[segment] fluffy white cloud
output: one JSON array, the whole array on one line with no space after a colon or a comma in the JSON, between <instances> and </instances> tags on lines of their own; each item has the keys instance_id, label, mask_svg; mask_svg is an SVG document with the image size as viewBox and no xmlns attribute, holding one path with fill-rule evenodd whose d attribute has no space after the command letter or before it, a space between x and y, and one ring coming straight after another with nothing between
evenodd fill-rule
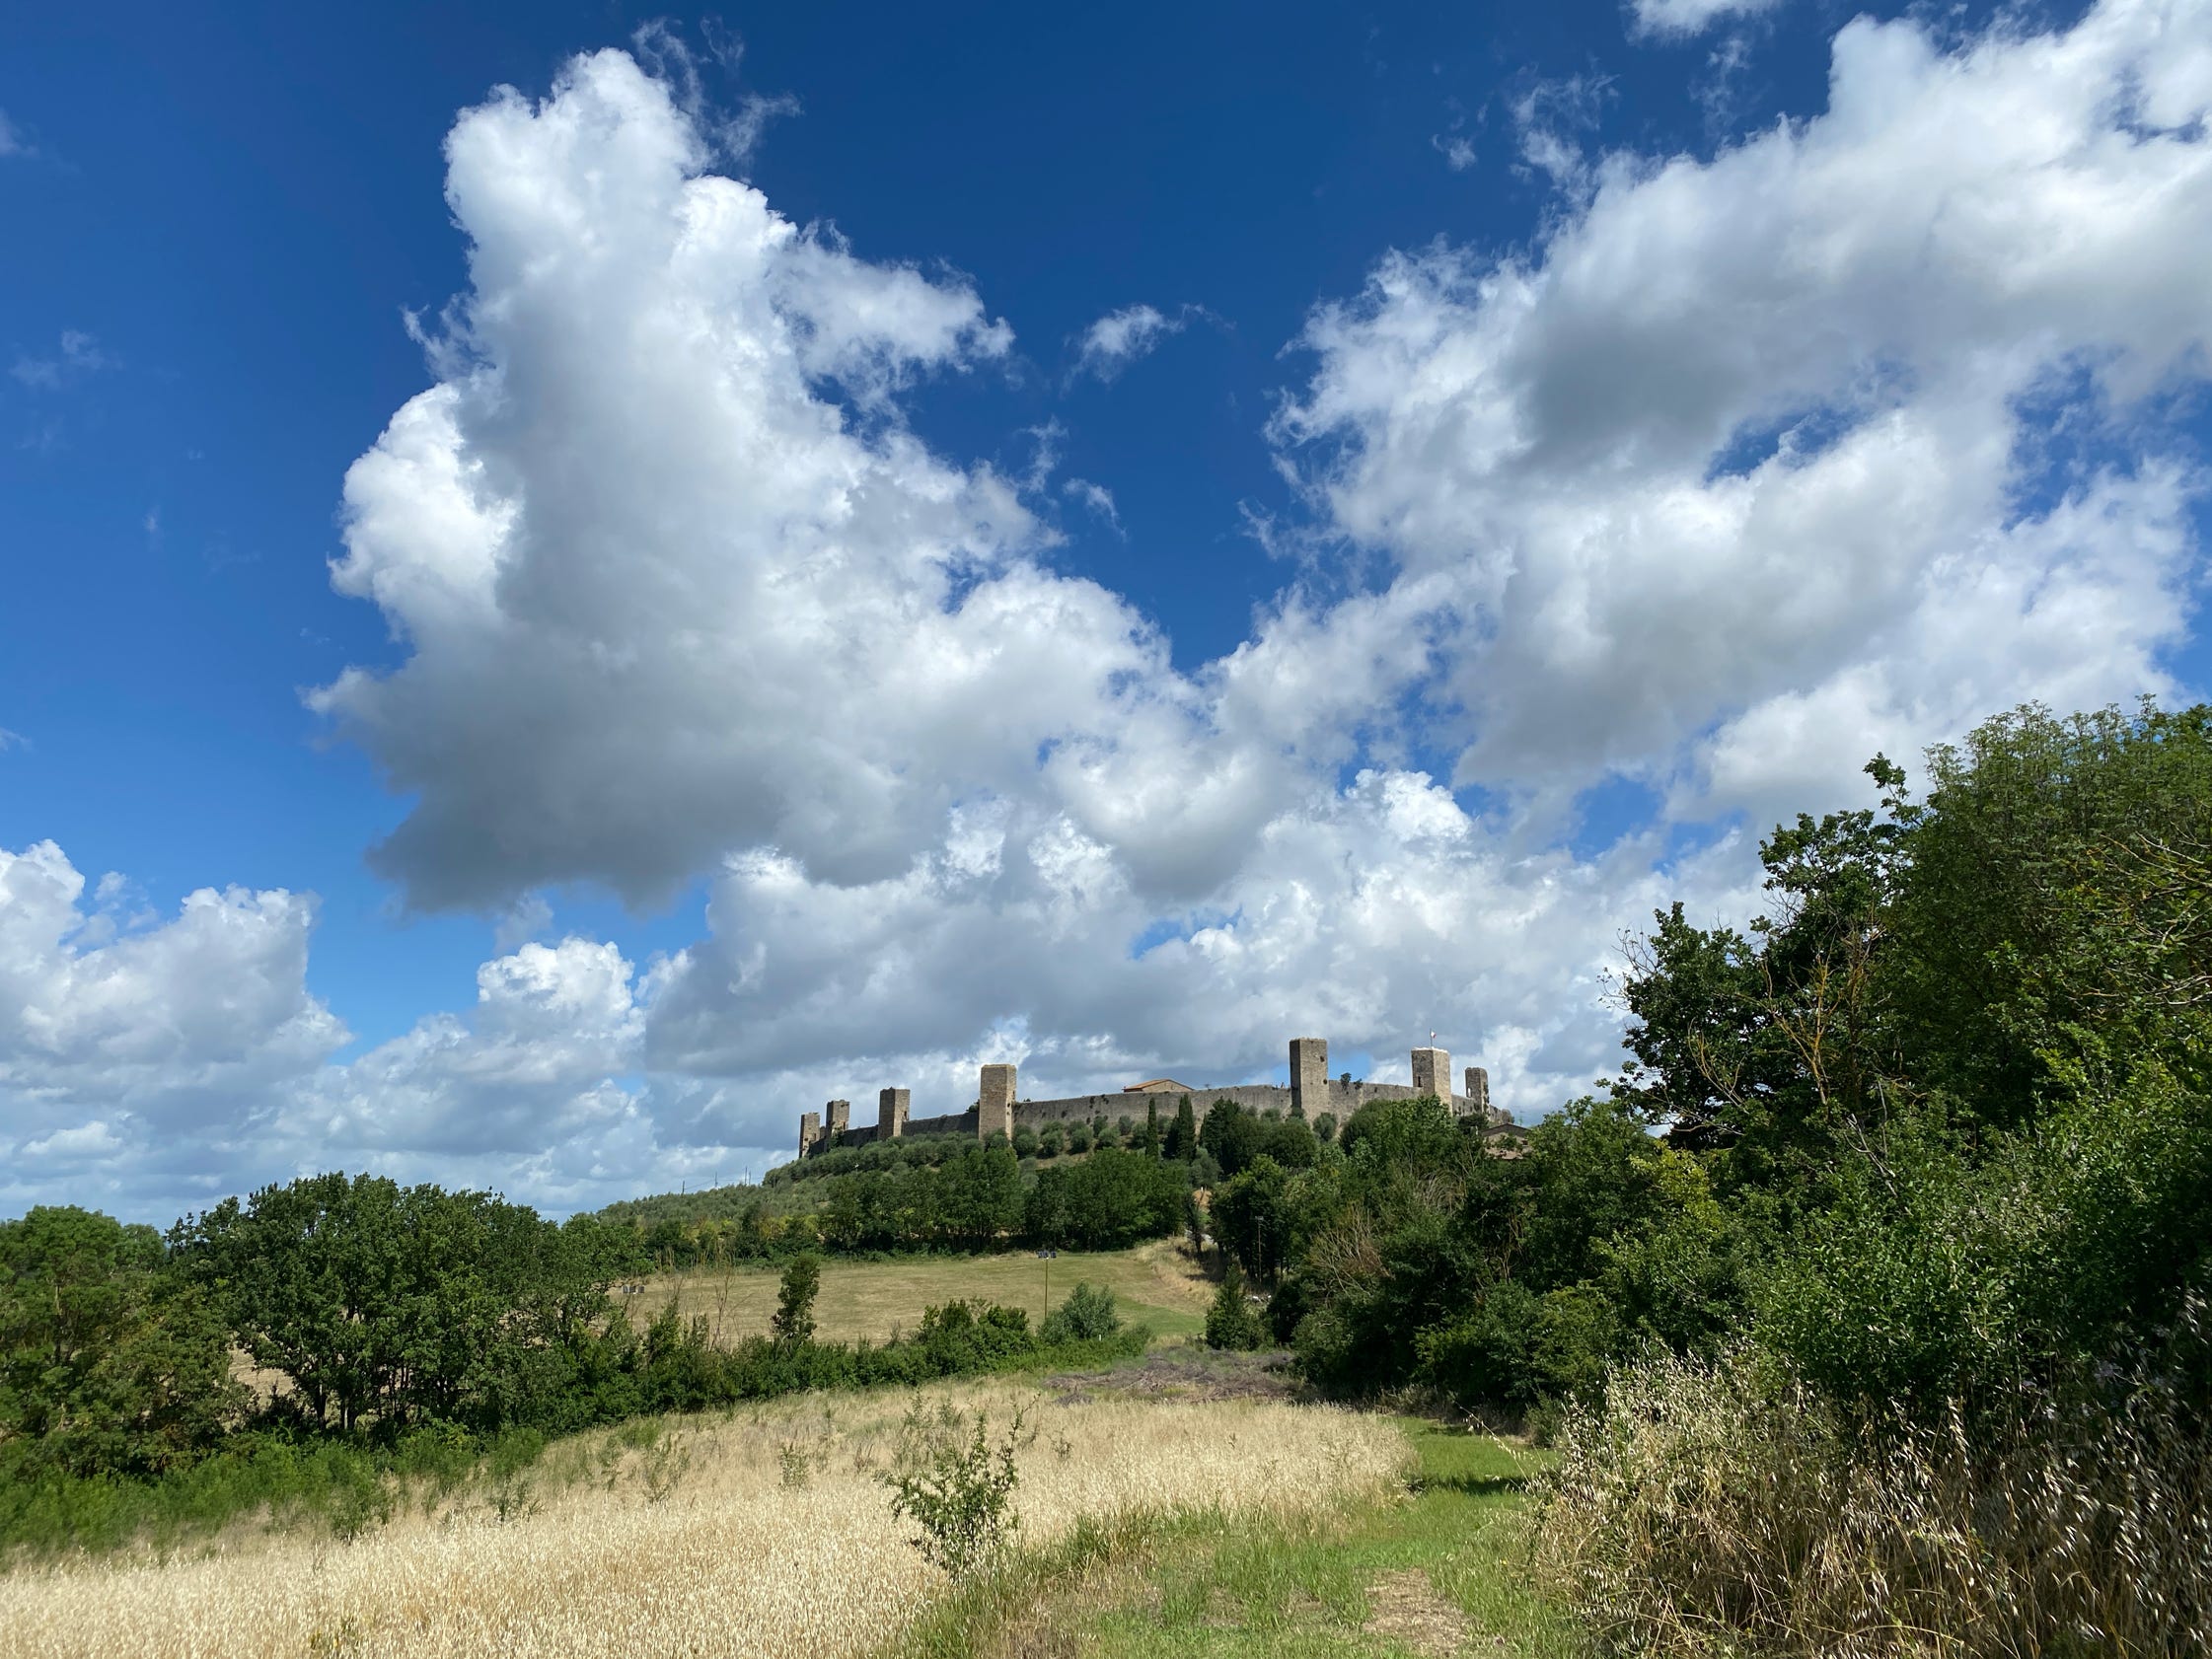
<instances>
[{"instance_id":1,"label":"fluffy white cloud","mask_svg":"<svg viewBox=\"0 0 2212 1659\"><path fill-rule=\"evenodd\" d=\"M2199 565L2187 515L2196 480L2169 447L2165 397L2202 375L2212 308L2199 274L2212 252L2212 20L2202 6L2114 0L2061 35L1995 33L1948 52L1916 24L1853 22L1835 39L1829 111L1700 159L1610 156L1597 166L1587 202L1524 259L1445 248L1386 258L1359 301L1323 309L1306 334L1319 369L1277 425L1341 531L1421 581L1447 574L1463 603L1444 647L1448 698L1466 712L1459 777L1540 796L1617 768L1668 789L1678 813L1766 812L1841 786L1876 744L1904 753L2025 696L2078 703L2167 687L2159 657L2181 637Z\"/></svg>"},{"instance_id":2,"label":"fluffy white cloud","mask_svg":"<svg viewBox=\"0 0 2212 1659\"><path fill-rule=\"evenodd\" d=\"M158 1221L258 1182L324 1168L374 1168L407 1179L489 1185L555 1206L633 1190L691 1166L657 1142L640 1074L645 1008L651 992L614 945L576 939L526 945L479 968L478 1004L468 1017L433 1013L403 1036L341 1063L349 1033L305 984L315 902L283 891L196 891L167 919L132 902L130 883L110 875L88 900L85 879L51 841L0 852L0 1208L46 1200L98 1203Z\"/></svg>"},{"instance_id":3,"label":"fluffy white cloud","mask_svg":"<svg viewBox=\"0 0 2212 1659\"><path fill-rule=\"evenodd\" d=\"M1165 920L1134 892L1113 850L1062 817L997 805L956 816L939 847L896 879L854 888L814 881L793 861L769 852L735 858L713 888L710 937L672 963L651 1021L650 1055L660 1073L725 1080L700 1092L692 1133L718 1143L779 1145L790 1137L793 1109L833 1094L852 1099L863 1121L877 1086L915 1087L915 1113L955 1110L973 1099L978 1060L1019 1058L1025 1094L1112 1092L1136 1076L1165 1073L1220 1081L1279 1073L1289 1036L1327 1034L1341 1066L1404 1080L1407 1051L1435 1028L1465 1061L1490 1063L1504 1104L1536 1114L1583 1090L1611 1063L1618 1018L1604 999L1619 927L1677 897L1738 912L1749 901L1733 841L1660 876L1642 838L1585 861L1480 822L1422 774L1366 769L1342 791L1323 790L1262 827L1241 865L1200 905ZM948 1049L946 1034L968 1034L970 1045Z\"/></svg>"},{"instance_id":4,"label":"fluffy white cloud","mask_svg":"<svg viewBox=\"0 0 2212 1659\"><path fill-rule=\"evenodd\" d=\"M290 1080L315 1067L347 1040L342 1023L306 990L305 974L314 901L282 891L198 890L167 920L137 913L118 880L106 880L88 903L84 879L55 844L46 840L18 853L0 849L0 1096L13 1177L0 1177L0 1193L19 1197L35 1175L113 1156L121 1165L89 1176L91 1191L118 1191L134 1177L128 1166L160 1150L173 1190L207 1190L232 1178L231 1156L260 1108Z\"/></svg>"},{"instance_id":5,"label":"fluffy white cloud","mask_svg":"<svg viewBox=\"0 0 2212 1659\"><path fill-rule=\"evenodd\" d=\"M1162 340L1184 328L1184 319L1168 317L1149 304L1138 304L1101 316L1084 330L1078 341L1078 372L1087 373L1102 381L1113 381L1125 367L1151 352Z\"/></svg>"},{"instance_id":6,"label":"fluffy white cloud","mask_svg":"<svg viewBox=\"0 0 2212 1659\"><path fill-rule=\"evenodd\" d=\"M797 275L693 277L666 222L744 213L758 240L803 242L743 187L697 174L680 117L620 58L587 59L543 107L505 99L465 118L454 139L456 214L479 248L461 357L354 473L347 585L383 602L414 653L389 682L341 682L332 702L422 803L386 857L432 903L584 875L634 892L718 860L708 936L669 965L644 1022L656 1122L672 1143L780 1145L794 1108L878 1078L962 1101L978 1057L1026 1055L1035 1087L1082 1087L1154 1065L1268 1070L1296 1027L1387 1062L1431 1027L1496 1063L1506 1097L1538 1108L1602 1064L1613 1024L1592 990L1617 935L1672 890L1750 906L1742 839L1655 875L1658 829L1581 861L1559 850L1578 794L1616 770L1648 782L1673 819L1771 813L1841 796L1875 747L1899 755L2028 694L2075 704L2160 685L2196 569L2189 471L2165 453L2160 397L2203 346L2205 247L2202 13L2123 2L2054 36L1998 33L1948 51L1913 25L1853 24L1837 37L1830 110L1700 159L1598 158L1542 243L1517 260L1447 249L1383 259L1365 295L1314 317L1315 372L1275 426L1335 527L1390 578L1325 604L1294 588L1265 608L1247 644L1186 676L1127 604L1024 561L1030 525L1004 493L949 581L924 502L989 496L996 481L929 457L897 424L900 378L979 351L949 310L929 336L904 326L838 409L839 352L812 362L787 337L822 270L872 281L843 249ZM1478 819L1393 756L1438 731L1459 733L1458 778L1502 805ZM902 505L893 516L824 525L821 482L856 471ZM608 153L652 158L611 228L567 176L607 177ZM559 214L491 215L479 142ZM642 478L594 455L601 409L656 454ZM672 313L714 350L606 349ZM1104 321L1099 349L1118 358L1167 320L1139 307ZM2053 467L2049 438L2088 426L2098 459ZM829 582L791 553L835 539L843 556ZM854 642L824 675L806 661L827 636Z\"/></svg>"},{"instance_id":7,"label":"fluffy white cloud","mask_svg":"<svg viewBox=\"0 0 2212 1659\"><path fill-rule=\"evenodd\" d=\"M644 1016L650 990L614 944L570 937L554 945L527 944L479 968L477 1005L467 1018L441 1012L346 1063L323 1068L287 1094L271 1124L275 1134L293 1149L346 1148L359 1163L412 1178L497 1186L514 1195L561 1206L650 1185L663 1162L649 1112L650 1087L641 1074Z\"/></svg>"},{"instance_id":8,"label":"fluffy white cloud","mask_svg":"<svg viewBox=\"0 0 2212 1659\"><path fill-rule=\"evenodd\" d=\"M1915 24L1851 23L1836 38L1829 109L1697 158L1524 152L1567 185L1540 240L1505 259L1447 246L1381 258L1364 294L1313 316L1310 370L1271 433L1318 511L1298 582L1260 605L1248 641L1185 673L1136 606L1039 559L1047 536L1023 506L1048 486L944 460L904 425L903 389L1002 355L1008 335L967 284L862 258L709 171L692 117L627 56L581 58L542 104L504 93L456 125L448 194L472 252L471 288L428 341L436 378L348 473L340 589L380 605L404 652L391 673L348 672L316 699L414 802L376 859L418 905L471 905L543 933L549 885L597 883L641 902L708 873L706 936L641 972L610 944L524 945L484 966L477 1004L336 1065L337 1023L303 988L308 904L285 895L195 895L173 922L111 921L50 847L1 868L0 1075L18 1170L123 1167L210 1067L233 1067L195 1156L207 1168L362 1160L567 1204L779 1156L801 1108L905 1083L920 1114L961 1106L981 1058L1019 1058L1029 1092L1115 1087L1135 1074L1266 1075L1303 1031L1385 1076L1432 1028L1518 1110L1549 1108L1611 1063L1616 1020L1601 993L1618 935L1671 896L1726 914L1756 907L1746 820L1865 795L1856 771L2029 695L2071 706L2161 688L2201 579L2196 473L2172 433L2212 336L2212 20L2203 6L2109 0L2066 30L1944 42ZM1612 774L1645 784L1659 813L1601 850L1569 851L1579 801Z\"/></svg>"},{"instance_id":9,"label":"fluffy white cloud","mask_svg":"<svg viewBox=\"0 0 2212 1659\"><path fill-rule=\"evenodd\" d=\"M421 803L373 858L420 903L495 902L543 882L591 877L641 900L669 890L732 846L773 841L851 880L902 867L958 790L1028 772L1040 748L1100 723L1109 704L1162 668L1161 647L1131 610L1096 584L1050 575L1026 556L1042 537L1005 480L942 464L902 428L889 398L907 379L1002 353L1008 337L969 290L857 258L828 235L791 226L750 186L707 174L692 123L629 58L614 51L576 61L543 105L507 93L462 117L449 142L449 201L471 244L472 289L436 345L442 383L409 403L348 475L341 590L377 601L409 652L390 676L350 671L315 700Z\"/></svg>"}]
</instances>

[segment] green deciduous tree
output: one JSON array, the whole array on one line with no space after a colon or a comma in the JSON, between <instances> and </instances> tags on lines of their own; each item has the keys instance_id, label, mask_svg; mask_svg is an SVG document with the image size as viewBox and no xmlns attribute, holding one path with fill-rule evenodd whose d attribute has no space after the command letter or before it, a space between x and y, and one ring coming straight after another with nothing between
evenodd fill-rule
<instances>
[{"instance_id":1,"label":"green deciduous tree","mask_svg":"<svg viewBox=\"0 0 2212 1659\"><path fill-rule=\"evenodd\" d=\"M821 1268L820 1259L811 1254L795 1257L785 1264L780 1277L777 1309L772 1320L772 1334L778 1343L794 1346L810 1341L815 1332L814 1306L819 1289Z\"/></svg>"},{"instance_id":2,"label":"green deciduous tree","mask_svg":"<svg viewBox=\"0 0 2212 1659\"><path fill-rule=\"evenodd\" d=\"M174 1271L154 1231L74 1207L36 1207L20 1220L0 1222L0 1468L153 1474L190 1462L213 1447L244 1411L246 1392L231 1380L228 1334L201 1292Z\"/></svg>"},{"instance_id":3,"label":"green deciduous tree","mask_svg":"<svg viewBox=\"0 0 2212 1659\"><path fill-rule=\"evenodd\" d=\"M497 1421L546 1389L546 1351L605 1320L605 1285L613 1269L606 1236L581 1229L569 1236L532 1211L483 1192L449 1192L430 1185L405 1189L384 1178L329 1174L271 1187L182 1222L172 1235L179 1260L213 1302L257 1365L282 1373L314 1422L349 1430L372 1416L390 1426L420 1418L468 1422Z\"/></svg>"}]
</instances>

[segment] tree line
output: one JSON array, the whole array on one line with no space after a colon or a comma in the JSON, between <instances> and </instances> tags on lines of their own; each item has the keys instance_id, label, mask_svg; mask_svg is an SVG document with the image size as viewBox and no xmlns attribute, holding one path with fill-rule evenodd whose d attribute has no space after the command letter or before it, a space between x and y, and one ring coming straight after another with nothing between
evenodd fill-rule
<instances>
[{"instance_id":1,"label":"tree line","mask_svg":"<svg viewBox=\"0 0 2212 1659\"><path fill-rule=\"evenodd\" d=\"M1103 1125L1108 1138L1073 1146L1075 1123L1063 1147L1031 1157L1024 1144L1047 1144L1060 1125L1020 1126L1012 1137L924 1136L838 1147L772 1170L759 1188L724 1188L619 1202L597 1213L597 1219L635 1243L635 1268L776 1260L812 1250L833 1254L992 1251L1012 1248L1116 1249L1204 1226L1194 1193L1210 1189L1265 1151L1289 1168L1304 1168L1335 1133L1335 1119L1250 1114L1224 1100L1211 1104L1202 1123L1190 1096L1182 1096L1169 1114L1150 1101L1145 1116Z\"/></svg>"},{"instance_id":2,"label":"tree line","mask_svg":"<svg viewBox=\"0 0 2212 1659\"><path fill-rule=\"evenodd\" d=\"M1647 1342L1703 1352L1750 1330L1840 1399L1928 1403L2001 1391L2020 1377L2093 1366L2174 1325L2205 1286L2212 1221L2212 710L2057 717L2032 709L1998 719L1929 757L1933 791L1917 804L1888 760L1869 764L1880 807L1799 820L1762 843L1770 911L1745 929L1696 926L1677 902L1635 947L1618 994L1630 1017L1624 1067L1601 1088L1510 1141L1487 1140L1435 1100L1376 1103L1356 1114L1326 1156L1250 1156L1212 1194L1213 1230L1254 1282L1271 1290L1271 1323L1316 1380L1344 1390L1429 1384L1466 1402L1524 1403L1584 1391Z\"/></svg>"},{"instance_id":3,"label":"tree line","mask_svg":"<svg viewBox=\"0 0 2212 1659\"><path fill-rule=\"evenodd\" d=\"M1485 1141L1434 1100L1369 1105L1309 1164L1256 1156L1213 1192L1212 1229L1266 1307L1217 1308L1217 1341L1285 1340L1315 1384L1346 1396L1415 1389L1462 1409L1526 1411L1568 1451L1543 1534L1558 1585L1616 1645L1669 1648L1693 1625L1764 1651L1902 1651L1913 1628L1979 1632L1960 1651L2193 1651L2212 1613L2212 1551L2195 1519L2212 1488L2212 709L2145 706L2066 718L2024 708L1929 754L1925 799L1880 756L1866 767L1879 804L1779 826L1761 846L1768 905L1747 928L1702 924L1676 902L1633 946L1617 992L1628 1019L1625 1063L1597 1089L1512 1142Z\"/></svg>"},{"instance_id":4,"label":"tree line","mask_svg":"<svg viewBox=\"0 0 2212 1659\"><path fill-rule=\"evenodd\" d=\"M772 1330L721 1342L673 1299L640 1331L612 1290L639 1262L638 1231L582 1215L559 1225L492 1194L330 1173L264 1189L182 1220L167 1236L75 1207L43 1206L0 1225L0 1543L76 1544L102 1539L168 1505L216 1521L236 1507L294 1497L301 1482L376 1481L361 1472L494 1444L518 1431L543 1438L633 1416L823 1388L904 1384L1053 1359L1077 1363L1143 1344L1090 1299L1033 1331L1025 1311L957 1302L930 1308L913 1334L881 1343L818 1338L811 1313L820 1268L810 1254L788 1260ZM234 1349L271 1386L251 1390L233 1374Z\"/></svg>"}]
</instances>

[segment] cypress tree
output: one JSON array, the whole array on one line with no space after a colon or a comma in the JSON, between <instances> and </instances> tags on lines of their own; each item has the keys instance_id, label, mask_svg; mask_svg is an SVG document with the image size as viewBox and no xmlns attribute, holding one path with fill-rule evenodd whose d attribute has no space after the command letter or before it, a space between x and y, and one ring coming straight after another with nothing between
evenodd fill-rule
<instances>
[{"instance_id":1,"label":"cypress tree","mask_svg":"<svg viewBox=\"0 0 2212 1659\"><path fill-rule=\"evenodd\" d=\"M1198 1130L1191 1097L1186 1094L1180 1098L1175 1118L1167 1136L1166 1153L1172 1159L1187 1161L1194 1157L1198 1150Z\"/></svg>"}]
</instances>

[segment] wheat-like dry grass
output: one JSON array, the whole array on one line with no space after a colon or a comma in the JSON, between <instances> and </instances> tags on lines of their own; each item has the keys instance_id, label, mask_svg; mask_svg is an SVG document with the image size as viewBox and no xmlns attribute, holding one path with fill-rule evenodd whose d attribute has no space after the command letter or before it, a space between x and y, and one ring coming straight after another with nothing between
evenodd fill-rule
<instances>
[{"instance_id":1,"label":"wheat-like dry grass","mask_svg":"<svg viewBox=\"0 0 2212 1659\"><path fill-rule=\"evenodd\" d=\"M1970 1424L1959 1408L1935 1423L1850 1424L1770 1357L1742 1349L1715 1363L1660 1355L1615 1371L1603 1401L1568 1412L1533 1538L1539 1579L1609 1650L1685 1655L1793 1654L1834 1659L2035 1659L2051 1655L2200 1659L2212 1622L2212 1451L2192 1410L2156 1381L2121 1403L2091 1406L2026 1390Z\"/></svg>"},{"instance_id":2,"label":"wheat-like dry grass","mask_svg":"<svg viewBox=\"0 0 2212 1659\"><path fill-rule=\"evenodd\" d=\"M669 1423L676 1439L645 1450L609 1433L579 1437L549 1452L537 1511L501 1521L481 1488L411 1511L351 1544L238 1528L194 1559L89 1561L21 1569L0 1577L0 1647L18 1656L128 1655L144 1659L328 1654L455 1656L839 1655L878 1643L945 1586L920 1558L875 1476L895 1451L901 1416L917 1395L818 1397ZM995 1430L1026 1407L1019 1497L1022 1541L1044 1543L1082 1517L1216 1503L1229 1510L1296 1514L1379 1488L1402 1469L1405 1443L1386 1420L1274 1402L1051 1404L1015 1385L968 1384L919 1391L925 1404L989 1410Z\"/></svg>"}]
</instances>

